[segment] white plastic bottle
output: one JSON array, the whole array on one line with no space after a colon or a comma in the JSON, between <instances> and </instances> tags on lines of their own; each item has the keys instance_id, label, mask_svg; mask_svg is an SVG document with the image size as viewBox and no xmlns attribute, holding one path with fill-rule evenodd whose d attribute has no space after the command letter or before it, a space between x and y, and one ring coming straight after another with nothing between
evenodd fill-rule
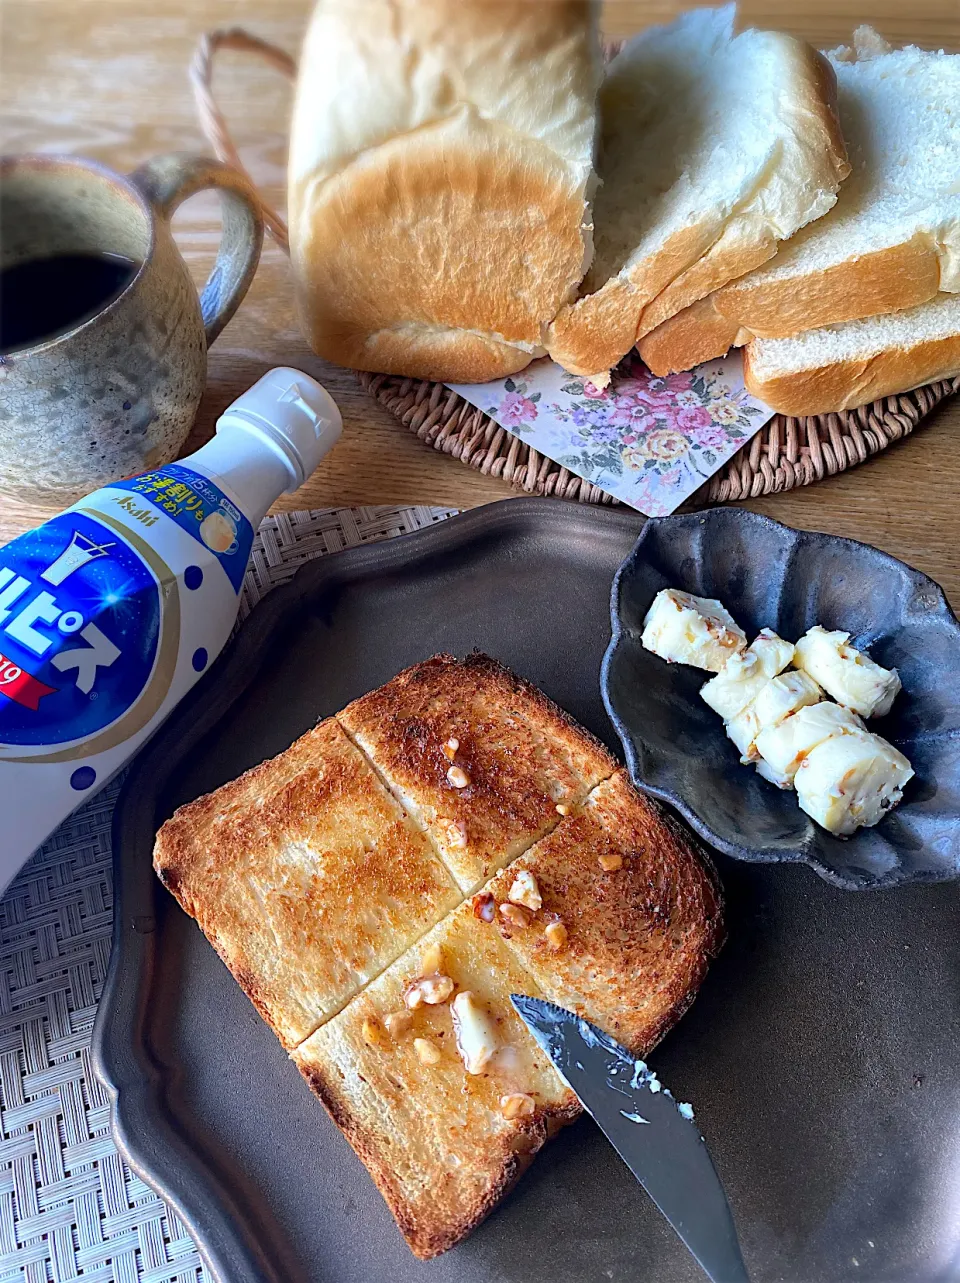
<instances>
[{"instance_id":1,"label":"white plastic bottle","mask_svg":"<svg viewBox=\"0 0 960 1283\"><path fill-rule=\"evenodd\" d=\"M311 378L289 367L271 370L226 410L217 423L215 437L189 458L101 489L0 550L0 892L41 841L117 772L214 661L231 633L255 529L276 498L301 486L341 435L341 415L329 394Z\"/></svg>"}]
</instances>

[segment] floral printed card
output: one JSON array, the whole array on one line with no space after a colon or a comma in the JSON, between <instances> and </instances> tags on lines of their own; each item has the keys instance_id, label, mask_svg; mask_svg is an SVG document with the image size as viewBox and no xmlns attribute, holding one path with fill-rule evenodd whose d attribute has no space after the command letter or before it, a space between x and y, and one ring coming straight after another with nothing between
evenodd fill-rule
<instances>
[{"instance_id":1,"label":"floral printed card","mask_svg":"<svg viewBox=\"0 0 960 1283\"><path fill-rule=\"evenodd\" d=\"M658 378L645 367L636 352L622 360L606 389L600 390L588 380L570 375L548 358L541 358L511 378L478 385L451 385L456 392L541 453L648 516L669 515L721 467L775 412L744 390L740 353L702 365L692 371Z\"/></svg>"}]
</instances>

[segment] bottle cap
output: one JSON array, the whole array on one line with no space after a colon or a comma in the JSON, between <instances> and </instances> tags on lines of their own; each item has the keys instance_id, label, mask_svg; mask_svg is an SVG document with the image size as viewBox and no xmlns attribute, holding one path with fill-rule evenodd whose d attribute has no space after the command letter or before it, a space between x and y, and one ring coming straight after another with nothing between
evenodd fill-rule
<instances>
[{"instance_id":1,"label":"bottle cap","mask_svg":"<svg viewBox=\"0 0 960 1283\"><path fill-rule=\"evenodd\" d=\"M277 454L287 468L290 480L285 492L289 493L299 488L313 472L324 456L341 437L342 420L338 407L328 392L309 375L289 367L278 367L269 371L227 408L217 421L216 432L240 429L250 432Z\"/></svg>"}]
</instances>

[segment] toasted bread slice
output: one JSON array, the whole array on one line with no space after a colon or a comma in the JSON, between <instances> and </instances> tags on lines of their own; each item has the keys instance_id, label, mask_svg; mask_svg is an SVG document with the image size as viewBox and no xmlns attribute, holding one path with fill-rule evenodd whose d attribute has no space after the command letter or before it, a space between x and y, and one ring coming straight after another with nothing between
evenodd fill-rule
<instances>
[{"instance_id":1,"label":"toasted bread slice","mask_svg":"<svg viewBox=\"0 0 960 1283\"><path fill-rule=\"evenodd\" d=\"M722 938L718 882L697 858L681 829L638 794L622 769L592 792L586 802L549 834L495 877L479 895L492 894L498 906L507 901L519 871L526 870L534 877L543 905L528 926L508 923L498 911L495 920L510 949L548 999L598 1024L639 1056L647 1053L688 1007ZM567 938L555 948L543 931L549 921L561 921Z\"/></svg>"},{"instance_id":2,"label":"toasted bread slice","mask_svg":"<svg viewBox=\"0 0 960 1283\"><path fill-rule=\"evenodd\" d=\"M603 747L533 687L479 654L463 662L438 655L354 703L340 715L355 744L335 720L322 723L280 756L175 813L158 834L154 863L163 881L199 923L366 1164L416 1255L431 1257L462 1239L488 1213L550 1135L581 1108L511 1009L512 991L548 997L586 1015L639 1053L645 1053L686 1009L721 941L719 891L682 831L635 791ZM464 899L489 870L501 871L473 899ZM447 777L452 764L470 779L461 788ZM513 886L524 873L526 907Z\"/></svg>"},{"instance_id":3,"label":"toasted bread slice","mask_svg":"<svg viewBox=\"0 0 960 1283\"><path fill-rule=\"evenodd\" d=\"M293 1053L293 1059L367 1167L414 1253L423 1259L439 1254L463 1238L488 1214L554 1130L580 1113L579 1103L533 1041L509 1002L511 992L539 993L495 928L477 918L467 902L425 937L421 945L397 961L343 1011L317 1031ZM411 1029L394 1038L388 1032L383 1019L404 1010L404 991L419 974L426 946L441 947L444 972L454 980L458 991L471 991L496 1029L500 1046L484 1074L468 1074L456 1046L450 1003L416 1008ZM532 1097L533 1113L511 1120L505 1117L500 1098L518 1092ZM437 1064L427 1064L420 1058L421 1038L436 1050Z\"/></svg>"},{"instance_id":4,"label":"toasted bread slice","mask_svg":"<svg viewBox=\"0 0 960 1283\"><path fill-rule=\"evenodd\" d=\"M604 747L534 687L487 656L475 654L462 661L440 654L403 672L382 687L358 699L337 716L341 724L374 764L397 799L428 833L462 890L468 893L559 823L558 805L580 803L597 783L613 774L617 764Z\"/></svg>"},{"instance_id":5,"label":"toasted bread slice","mask_svg":"<svg viewBox=\"0 0 960 1283\"><path fill-rule=\"evenodd\" d=\"M285 752L212 793L178 809L158 833L153 863L161 879L198 923L246 993L287 1049L297 1045L463 898L426 836L411 822L334 720L327 720L306 734Z\"/></svg>"}]
</instances>

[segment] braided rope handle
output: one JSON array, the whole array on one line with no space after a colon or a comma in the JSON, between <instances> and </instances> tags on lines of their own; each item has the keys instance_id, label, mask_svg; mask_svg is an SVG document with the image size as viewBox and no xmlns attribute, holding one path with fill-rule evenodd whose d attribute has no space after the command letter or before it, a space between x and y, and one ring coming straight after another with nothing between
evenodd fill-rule
<instances>
[{"instance_id":1,"label":"braided rope handle","mask_svg":"<svg viewBox=\"0 0 960 1283\"><path fill-rule=\"evenodd\" d=\"M202 36L195 51L189 73L202 132L219 160L236 168L256 187L234 144L225 118L214 97L212 83L214 57L223 48L256 55L290 80L296 77L297 63L286 51L239 28L212 30ZM288 231L284 219L260 197L261 212L266 230L281 249L289 255Z\"/></svg>"}]
</instances>

